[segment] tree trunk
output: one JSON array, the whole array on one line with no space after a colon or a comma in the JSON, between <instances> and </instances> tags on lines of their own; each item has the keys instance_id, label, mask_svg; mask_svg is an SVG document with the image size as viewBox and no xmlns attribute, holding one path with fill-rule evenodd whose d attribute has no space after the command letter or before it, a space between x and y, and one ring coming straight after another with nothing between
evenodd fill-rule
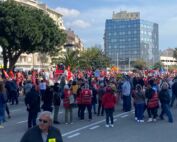
<instances>
[{"instance_id":1,"label":"tree trunk","mask_svg":"<svg viewBox=\"0 0 177 142\"><path fill-rule=\"evenodd\" d=\"M2 51L3 57L3 61L5 71L7 68L8 59L7 58L6 51L5 47L1 49L4 51Z\"/></svg>"},{"instance_id":2,"label":"tree trunk","mask_svg":"<svg viewBox=\"0 0 177 142\"><path fill-rule=\"evenodd\" d=\"M19 53L14 55L13 57L9 57L9 68L11 71L14 67L17 61L21 54L21 52L19 52Z\"/></svg>"}]
</instances>

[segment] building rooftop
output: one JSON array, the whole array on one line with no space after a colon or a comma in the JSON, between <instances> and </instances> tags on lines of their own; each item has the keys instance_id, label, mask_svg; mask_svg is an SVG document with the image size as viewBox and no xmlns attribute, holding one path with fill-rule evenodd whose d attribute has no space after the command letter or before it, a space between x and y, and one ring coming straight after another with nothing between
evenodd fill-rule
<instances>
[{"instance_id":1,"label":"building rooftop","mask_svg":"<svg viewBox=\"0 0 177 142\"><path fill-rule=\"evenodd\" d=\"M117 13L116 13L113 11L112 19L121 20L131 20L140 19L140 12L133 12L121 11Z\"/></svg>"}]
</instances>

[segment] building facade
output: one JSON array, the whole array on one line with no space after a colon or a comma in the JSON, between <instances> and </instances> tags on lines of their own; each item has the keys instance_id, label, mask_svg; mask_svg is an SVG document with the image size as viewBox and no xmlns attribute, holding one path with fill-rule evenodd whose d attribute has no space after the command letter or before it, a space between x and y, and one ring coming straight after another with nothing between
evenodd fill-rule
<instances>
[{"instance_id":1,"label":"building facade","mask_svg":"<svg viewBox=\"0 0 177 142\"><path fill-rule=\"evenodd\" d=\"M82 42L78 36L78 35L75 34L74 31L73 31L70 29L66 30L65 32L67 36L66 39L65 47L69 46L67 47L71 46L69 47L76 49L74 50L83 51L84 50L84 46Z\"/></svg>"},{"instance_id":2,"label":"building facade","mask_svg":"<svg viewBox=\"0 0 177 142\"><path fill-rule=\"evenodd\" d=\"M110 19L106 20L105 28L104 41L104 46L105 54L112 59L112 63L115 65L119 66L122 70L127 70L127 68L130 68L132 63L137 60L142 59L151 65L159 61L159 39L158 28L158 24L154 23L144 20L140 19L140 14L139 12L135 12L129 13L126 11L122 11L118 13L113 12L113 14L112 19Z\"/></svg>"}]
</instances>

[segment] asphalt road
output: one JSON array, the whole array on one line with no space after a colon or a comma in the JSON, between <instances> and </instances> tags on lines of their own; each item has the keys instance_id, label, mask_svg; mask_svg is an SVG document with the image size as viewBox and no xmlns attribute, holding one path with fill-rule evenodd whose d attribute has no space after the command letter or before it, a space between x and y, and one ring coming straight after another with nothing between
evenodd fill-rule
<instances>
[{"instance_id":1,"label":"asphalt road","mask_svg":"<svg viewBox=\"0 0 177 142\"><path fill-rule=\"evenodd\" d=\"M74 124L70 125L65 125L63 115L64 117L64 111L62 107L60 110L60 115L59 113L60 121L63 123L59 125L54 125L61 130L64 142L177 142L177 136L176 132L177 128L177 108L173 108L172 111L174 118L174 123L171 124L166 121L168 120L159 120L156 122L149 123L145 122L143 123L139 123L135 122L134 117L134 111L126 113L121 112L121 107L119 106L116 110L114 114L115 121L114 128L105 128L105 116L96 116L95 114L92 121L88 121L87 117L87 113L84 121L78 120L77 115L77 109L74 110ZM4 124L5 128L0 130L0 142L19 142L22 136L27 129L27 115L26 108L22 100L19 105L11 106L10 107L12 118L8 120ZM147 121L147 116L145 112L146 119Z\"/></svg>"}]
</instances>

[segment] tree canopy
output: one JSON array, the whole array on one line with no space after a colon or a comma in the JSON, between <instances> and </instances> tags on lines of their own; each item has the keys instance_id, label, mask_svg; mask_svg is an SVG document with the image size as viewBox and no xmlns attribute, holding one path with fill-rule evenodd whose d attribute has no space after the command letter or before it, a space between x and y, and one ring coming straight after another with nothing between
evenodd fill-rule
<instances>
[{"instance_id":1,"label":"tree canopy","mask_svg":"<svg viewBox=\"0 0 177 142\"><path fill-rule=\"evenodd\" d=\"M32 53L36 52L47 53L53 53L57 51L61 45L65 42L66 36L63 31L59 30L58 26L55 23L48 15L41 10L25 6L20 5L13 1L9 1L5 2L0 2L0 45L2 46L2 50L4 65L5 69L7 66L8 61L9 63L9 67L12 68L15 64L19 57L22 53Z\"/></svg>"},{"instance_id":2,"label":"tree canopy","mask_svg":"<svg viewBox=\"0 0 177 142\"><path fill-rule=\"evenodd\" d=\"M57 64L62 63L67 67L68 66L72 67L71 68L71 70L73 70L77 68L84 69L88 68L92 68L96 69L97 68L101 68L108 67L110 64L110 59L106 56L105 55L100 49L96 48L92 47L94 48L88 48L83 51L79 51L68 48L66 48L66 52L62 52L61 50L62 55L56 58L53 58L53 63Z\"/></svg>"},{"instance_id":3,"label":"tree canopy","mask_svg":"<svg viewBox=\"0 0 177 142\"><path fill-rule=\"evenodd\" d=\"M135 69L142 70L146 68L146 62L143 60L137 60L133 62L132 63L132 64Z\"/></svg>"}]
</instances>

